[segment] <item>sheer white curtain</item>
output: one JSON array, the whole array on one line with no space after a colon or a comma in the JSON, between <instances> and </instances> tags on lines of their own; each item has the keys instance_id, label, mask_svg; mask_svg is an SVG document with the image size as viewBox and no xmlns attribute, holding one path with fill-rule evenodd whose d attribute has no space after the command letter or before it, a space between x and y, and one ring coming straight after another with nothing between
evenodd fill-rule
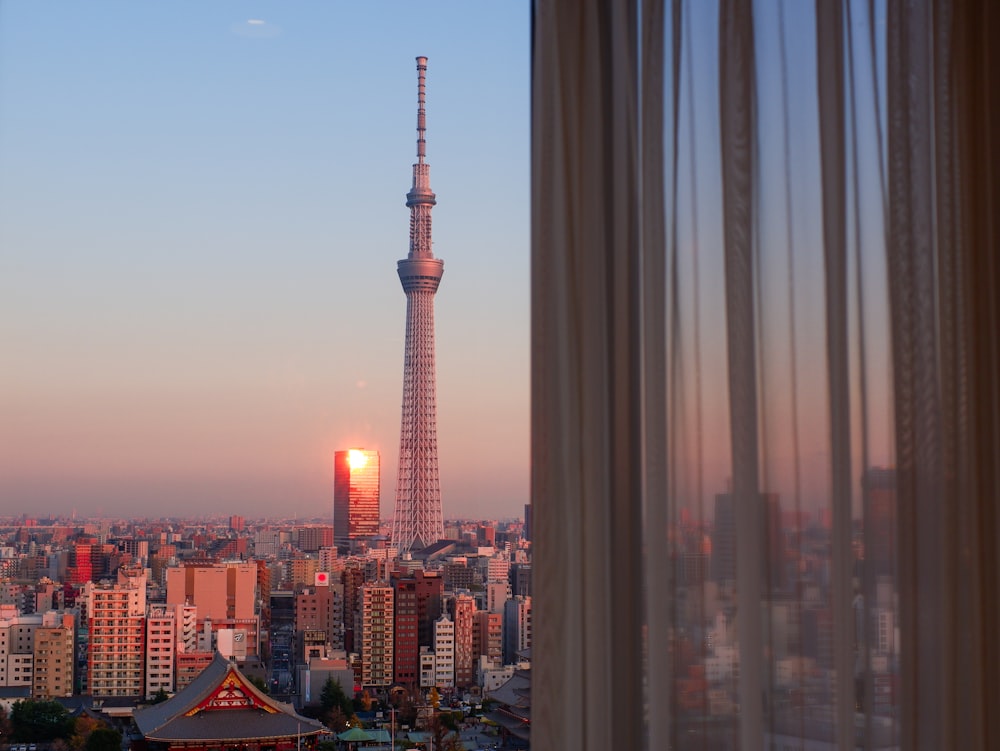
<instances>
[{"instance_id":1,"label":"sheer white curtain","mask_svg":"<svg viewBox=\"0 0 1000 751\"><path fill-rule=\"evenodd\" d=\"M682 748L997 748L998 513L998 266L996 259L997 114L990 30L997 30L997 13L978 3L950 1L694 0L613 2L537 0L533 11L533 517L535 526L532 745L535 749Z\"/></svg>"}]
</instances>

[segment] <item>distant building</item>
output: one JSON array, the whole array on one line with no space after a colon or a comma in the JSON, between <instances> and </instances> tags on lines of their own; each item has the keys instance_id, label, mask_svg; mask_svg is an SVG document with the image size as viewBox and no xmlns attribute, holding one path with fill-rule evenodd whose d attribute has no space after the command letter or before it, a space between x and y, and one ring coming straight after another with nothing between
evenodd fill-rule
<instances>
[{"instance_id":1,"label":"distant building","mask_svg":"<svg viewBox=\"0 0 1000 751\"><path fill-rule=\"evenodd\" d=\"M333 527L329 526L311 526L300 528L297 532L297 546L302 552L311 553L316 553L322 548L330 548L334 543Z\"/></svg>"},{"instance_id":2,"label":"distant building","mask_svg":"<svg viewBox=\"0 0 1000 751\"><path fill-rule=\"evenodd\" d=\"M334 541L338 546L349 547L352 541L372 538L379 534L380 473L380 452L354 448L335 452L334 467Z\"/></svg>"}]
</instances>

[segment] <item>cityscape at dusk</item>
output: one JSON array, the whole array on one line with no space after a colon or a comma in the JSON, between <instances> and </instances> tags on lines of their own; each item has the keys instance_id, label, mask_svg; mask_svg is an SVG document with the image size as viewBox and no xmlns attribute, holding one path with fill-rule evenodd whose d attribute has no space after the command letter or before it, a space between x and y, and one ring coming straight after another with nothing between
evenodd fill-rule
<instances>
[{"instance_id":1,"label":"cityscape at dusk","mask_svg":"<svg viewBox=\"0 0 1000 751\"><path fill-rule=\"evenodd\" d=\"M177 513L322 516L332 509L335 451L357 447L381 452L383 517L391 516L398 455L406 300L394 270L407 253L409 167L415 160L415 56L429 56L428 151L437 197L434 253L447 261L447 279L437 299L437 375L441 489L446 516L520 516L528 494L528 10L520 4L289 4L228 2L163 6L107 2L80 12L67 5L12 2L0 5L0 328L6 365L0 374L0 514L31 510L49 514L132 515L168 508Z\"/></svg>"},{"instance_id":2,"label":"cityscape at dusk","mask_svg":"<svg viewBox=\"0 0 1000 751\"><path fill-rule=\"evenodd\" d=\"M0 0L0 751L604 751L929 751L999 748L1000 496L1000 276L995 199L998 107L990 98L1000 11L960 0L565 2L182 0L171 3Z\"/></svg>"}]
</instances>

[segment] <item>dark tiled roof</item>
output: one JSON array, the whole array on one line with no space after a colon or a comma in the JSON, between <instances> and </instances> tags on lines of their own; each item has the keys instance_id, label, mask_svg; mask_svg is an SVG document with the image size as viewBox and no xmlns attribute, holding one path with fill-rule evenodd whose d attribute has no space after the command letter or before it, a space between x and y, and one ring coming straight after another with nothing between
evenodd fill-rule
<instances>
[{"instance_id":1,"label":"dark tiled roof","mask_svg":"<svg viewBox=\"0 0 1000 751\"><path fill-rule=\"evenodd\" d=\"M314 720L298 715L290 705L275 701L249 683L236 667L217 652L215 658L190 685L166 701L135 711L134 719L138 729L147 739L172 741L183 740L243 740L310 735L328 731L326 727ZM230 672L234 672L261 703L275 710L270 712L257 708L248 708L202 711L189 716L187 714L212 695Z\"/></svg>"},{"instance_id":2,"label":"dark tiled roof","mask_svg":"<svg viewBox=\"0 0 1000 751\"><path fill-rule=\"evenodd\" d=\"M281 713L274 714L258 709L230 709L199 713L192 716L179 716L150 732L143 732L148 740L172 741L209 740L213 741L282 738L317 734L328 730L314 720Z\"/></svg>"}]
</instances>

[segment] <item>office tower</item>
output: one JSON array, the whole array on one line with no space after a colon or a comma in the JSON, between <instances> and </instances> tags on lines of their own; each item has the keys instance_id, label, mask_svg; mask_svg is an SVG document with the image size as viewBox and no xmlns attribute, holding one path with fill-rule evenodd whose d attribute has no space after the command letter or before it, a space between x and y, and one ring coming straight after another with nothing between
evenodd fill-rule
<instances>
[{"instance_id":1,"label":"office tower","mask_svg":"<svg viewBox=\"0 0 1000 751\"><path fill-rule=\"evenodd\" d=\"M361 620L362 642L361 652L362 664L362 687L387 687L392 685L394 677L394 589L385 582L362 585L360 592L362 616Z\"/></svg>"},{"instance_id":2,"label":"office tower","mask_svg":"<svg viewBox=\"0 0 1000 751\"><path fill-rule=\"evenodd\" d=\"M349 546L352 540L372 538L379 533L380 476L380 452L354 448L335 452L334 493L334 542L341 546Z\"/></svg>"},{"instance_id":3,"label":"office tower","mask_svg":"<svg viewBox=\"0 0 1000 751\"><path fill-rule=\"evenodd\" d=\"M523 563L515 563L510 566L509 573L512 595L515 596L521 595L526 596L531 596L532 592L531 585L531 575L532 569L531 564Z\"/></svg>"},{"instance_id":4,"label":"office tower","mask_svg":"<svg viewBox=\"0 0 1000 751\"><path fill-rule=\"evenodd\" d=\"M73 584L82 584L93 579L94 571L94 560L98 546L97 541L91 538L82 538L73 544L70 553L70 560L67 572L69 582Z\"/></svg>"},{"instance_id":5,"label":"office tower","mask_svg":"<svg viewBox=\"0 0 1000 751\"><path fill-rule=\"evenodd\" d=\"M139 697L143 695L145 672L145 647L146 579L144 572L121 570L116 584L86 582L84 589L85 610L88 620L89 639L88 656L88 693L93 696L110 697Z\"/></svg>"},{"instance_id":6,"label":"office tower","mask_svg":"<svg viewBox=\"0 0 1000 751\"><path fill-rule=\"evenodd\" d=\"M427 57L418 57L417 163L413 165L413 183L405 204L410 208L410 246L407 258L398 262L397 271L407 299L403 395L398 473L391 541L400 552L427 547L444 536L437 449L434 322L433 300L443 273L443 261L433 257L431 234L431 210L437 201L429 183L429 165L425 161L425 77Z\"/></svg>"},{"instance_id":7,"label":"office tower","mask_svg":"<svg viewBox=\"0 0 1000 751\"><path fill-rule=\"evenodd\" d=\"M532 612L531 597L518 595L505 603L503 623L504 651L504 658L505 664L513 664L517 662L519 653L531 647L532 619Z\"/></svg>"},{"instance_id":8,"label":"office tower","mask_svg":"<svg viewBox=\"0 0 1000 751\"><path fill-rule=\"evenodd\" d=\"M329 526L311 526L297 529L297 546L300 551L307 553L315 553L324 547L329 547L333 545L333 529Z\"/></svg>"}]
</instances>

